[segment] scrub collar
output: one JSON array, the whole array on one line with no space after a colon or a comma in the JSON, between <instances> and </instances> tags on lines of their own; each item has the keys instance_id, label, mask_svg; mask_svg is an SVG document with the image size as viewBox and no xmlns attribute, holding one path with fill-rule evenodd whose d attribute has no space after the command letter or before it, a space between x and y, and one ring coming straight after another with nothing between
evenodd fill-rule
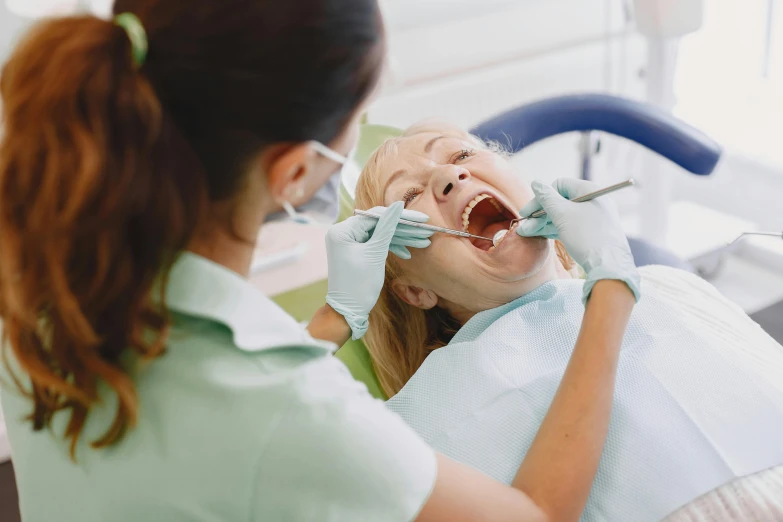
<instances>
[{"instance_id":1,"label":"scrub collar","mask_svg":"<svg viewBox=\"0 0 783 522\"><path fill-rule=\"evenodd\" d=\"M334 344L312 338L303 326L296 321L244 278L222 266L190 252L184 252L178 259L170 272L166 290L166 306L171 310L186 315L210 320L224 325L232 331L234 344L243 351L254 352L272 348L293 347L318 347L332 354L337 348Z\"/></svg>"}]
</instances>

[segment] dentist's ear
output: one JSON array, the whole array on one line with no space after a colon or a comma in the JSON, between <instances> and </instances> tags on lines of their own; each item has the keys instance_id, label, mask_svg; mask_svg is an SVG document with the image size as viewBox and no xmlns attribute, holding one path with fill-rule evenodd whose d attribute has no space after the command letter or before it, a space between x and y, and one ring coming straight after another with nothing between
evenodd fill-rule
<instances>
[{"instance_id":1,"label":"dentist's ear","mask_svg":"<svg viewBox=\"0 0 783 522\"><path fill-rule=\"evenodd\" d=\"M425 310L430 309L436 306L438 302L438 297L434 292L411 285L407 284L400 279L395 279L392 283L392 289L396 295L409 305Z\"/></svg>"},{"instance_id":2,"label":"dentist's ear","mask_svg":"<svg viewBox=\"0 0 783 522\"><path fill-rule=\"evenodd\" d=\"M260 173L265 174L267 190L272 199L277 202L288 201L296 205L303 196L305 179L312 168L313 161L318 156L308 141L291 146L285 145L272 146L263 153L258 164Z\"/></svg>"}]
</instances>

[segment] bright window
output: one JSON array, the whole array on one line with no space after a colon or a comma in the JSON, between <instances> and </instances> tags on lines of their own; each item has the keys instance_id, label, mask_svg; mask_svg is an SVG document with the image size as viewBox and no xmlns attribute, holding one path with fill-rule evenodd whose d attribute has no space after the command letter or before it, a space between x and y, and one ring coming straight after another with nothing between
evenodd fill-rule
<instances>
[{"instance_id":1,"label":"bright window","mask_svg":"<svg viewBox=\"0 0 783 522\"><path fill-rule=\"evenodd\" d=\"M705 0L705 24L701 30L684 38L681 43L675 85L677 100L676 113L709 133L730 149L768 163L783 165L783 0Z\"/></svg>"}]
</instances>

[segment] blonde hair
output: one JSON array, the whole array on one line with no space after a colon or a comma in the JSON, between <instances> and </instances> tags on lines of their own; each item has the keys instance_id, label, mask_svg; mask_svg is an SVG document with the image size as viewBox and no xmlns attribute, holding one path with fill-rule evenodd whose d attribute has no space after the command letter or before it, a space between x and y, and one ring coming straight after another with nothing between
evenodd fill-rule
<instances>
[{"instance_id":1,"label":"blonde hair","mask_svg":"<svg viewBox=\"0 0 783 522\"><path fill-rule=\"evenodd\" d=\"M378 302L370 314L369 327L364 340L370 354L376 375L385 394L390 397L397 393L412 376L432 351L448 344L462 325L440 307L424 310L405 303L392 289L392 282L402 275L402 270L391 253L387 259L384 285ZM454 126L437 122L426 122L409 127L400 137L387 140L370 157L359 178L356 190L355 209L368 209L384 203L383 184L380 179L386 160L397 154L397 146L407 138L424 133L435 132L468 141L477 148L504 154L502 148L496 144L488 144ZM561 243L556 242L556 254L566 270L575 269L575 264Z\"/></svg>"}]
</instances>

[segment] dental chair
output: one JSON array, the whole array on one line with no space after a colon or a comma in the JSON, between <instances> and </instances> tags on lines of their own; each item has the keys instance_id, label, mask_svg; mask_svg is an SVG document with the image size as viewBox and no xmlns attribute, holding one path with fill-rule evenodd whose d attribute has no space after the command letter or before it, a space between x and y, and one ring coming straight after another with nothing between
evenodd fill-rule
<instances>
[{"instance_id":1,"label":"dental chair","mask_svg":"<svg viewBox=\"0 0 783 522\"><path fill-rule=\"evenodd\" d=\"M483 139L499 142L512 154L519 153L532 144L552 136L569 132L581 132L585 140L590 142L590 134L596 131L607 132L633 141L657 153L696 175L708 175L713 171L723 151L717 143L695 128L648 104L603 94L588 94L557 97L523 105L490 119L470 130ZM366 384L370 393L379 398L386 399L376 377L368 351L363 342L350 340L335 355L344 362L356 379ZM308 320L325 299L326 281L272 297L278 304L300 321ZM379 125L363 125L354 160L358 169L362 168L374 150L387 139L401 134L401 129ZM637 265L661 264L693 271L692 266L665 250L640 240L628 238ZM351 215L353 208L353 192L356 180L354 175L353 179L344 179L340 191L340 206L338 221ZM581 177L589 180L591 151L583 150Z\"/></svg>"}]
</instances>

